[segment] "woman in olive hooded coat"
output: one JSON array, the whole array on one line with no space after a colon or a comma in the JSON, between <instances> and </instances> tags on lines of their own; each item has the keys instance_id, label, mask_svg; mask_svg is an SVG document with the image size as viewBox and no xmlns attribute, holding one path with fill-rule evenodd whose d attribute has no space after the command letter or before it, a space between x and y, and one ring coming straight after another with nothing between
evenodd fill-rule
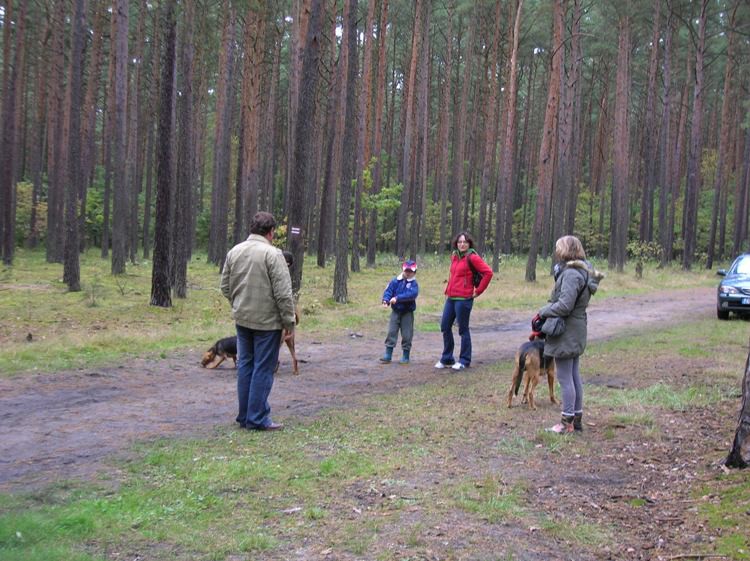
<instances>
[{"instance_id":1,"label":"woman in olive hooded coat","mask_svg":"<svg viewBox=\"0 0 750 561\"><path fill-rule=\"evenodd\" d=\"M575 430L582 430L583 392L579 366L579 358L585 350L587 339L587 318L586 309L592 295L596 292L599 282L604 276L587 262L585 252L579 239L574 236L564 236L556 241L555 256L558 264L555 268L555 284L548 304L539 310L538 316L543 319L560 317L565 320L565 329L562 334L555 336L547 335L544 354L555 358L556 374L561 387L562 399L562 421L547 430L558 433L569 433Z\"/></svg>"}]
</instances>

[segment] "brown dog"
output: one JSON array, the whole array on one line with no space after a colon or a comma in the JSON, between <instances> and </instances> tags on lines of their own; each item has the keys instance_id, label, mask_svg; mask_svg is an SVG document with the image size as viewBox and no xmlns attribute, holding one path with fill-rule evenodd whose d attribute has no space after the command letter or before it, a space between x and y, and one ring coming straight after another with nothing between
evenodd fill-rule
<instances>
[{"instance_id":1,"label":"brown dog","mask_svg":"<svg viewBox=\"0 0 750 561\"><path fill-rule=\"evenodd\" d=\"M296 355L295 346L295 331L292 331L290 338L284 341L282 338L282 346L284 342L285 342L289 350L290 354L292 358L293 368L293 375L299 375L298 364L298 360ZM295 325L299 325L299 316L295 310ZM280 361L279 360L274 371L275 374L278 370L280 365Z\"/></svg>"},{"instance_id":2,"label":"brown dog","mask_svg":"<svg viewBox=\"0 0 750 561\"><path fill-rule=\"evenodd\" d=\"M237 355L237 340L236 335L218 340L212 347L205 352L202 358L201 363L203 367L207 367L213 369L219 366L222 362L228 358L232 359L236 369ZM218 362L214 363L215 357L219 357Z\"/></svg>"},{"instance_id":3,"label":"brown dog","mask_svg":"<svg viewBox=\"0 0 750 561\"><path fill-rule=\"evenodd\" d=\"M522 403L528 403L531 409L536 409L534 394L542 373L546 373L550 395L550 401L554 404L558 403L554 395L555 368L554 370L554 358L544 356L544 340L536 339L522 344L515 356L515 366L512 379L511 387L508 393L508 408L512 406L513 394L517 395L523 379L525 377L525 384Z\"/></svg>"}]
</instances>

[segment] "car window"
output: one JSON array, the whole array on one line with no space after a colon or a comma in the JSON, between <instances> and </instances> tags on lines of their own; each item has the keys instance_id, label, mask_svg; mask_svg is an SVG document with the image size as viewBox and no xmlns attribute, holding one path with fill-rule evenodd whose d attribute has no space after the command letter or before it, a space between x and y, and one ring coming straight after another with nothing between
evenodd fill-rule
<instances>
[{"instance_id":1,"label":"car window","mask_svg":"<svg viewBox=\"0 0 750 561\"><path fill-rule=\"evenodd\" d=\"M739 261L738 261L735 267L735 274L746 274L750 275L750 258L745 258Z\"/></svg>"}]
</instances>

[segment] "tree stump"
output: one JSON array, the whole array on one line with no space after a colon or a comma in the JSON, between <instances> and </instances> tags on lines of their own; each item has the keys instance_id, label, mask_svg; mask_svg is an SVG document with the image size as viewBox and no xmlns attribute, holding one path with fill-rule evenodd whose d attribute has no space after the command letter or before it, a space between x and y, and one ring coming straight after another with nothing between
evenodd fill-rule
<instances>
[{"instance_id":1,"label":"tree stump","mask_svg":"<svg viewBox=\"0 0 750 561\"><path fill-rule=\"evenodd\" d=\"M724 461L724 465L728 467L741 468L746 468L750 463L750 350L746 361L744 375L742 385L742 405L740 411L738 422L733 444L730 452Z\"/></svg>"}]
</instances>

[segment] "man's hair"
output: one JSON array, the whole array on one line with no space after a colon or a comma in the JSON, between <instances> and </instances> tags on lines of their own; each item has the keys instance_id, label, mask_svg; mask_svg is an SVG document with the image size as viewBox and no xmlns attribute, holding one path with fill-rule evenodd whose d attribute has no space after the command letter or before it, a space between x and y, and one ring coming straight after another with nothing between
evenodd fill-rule
<instances>
[{"instance_id":1,"label":"man's hair","mask_svg":"<svg viewBox=\"0 0 750 561\"><path fill-rule=\"evenodd\" d=\"M265 236L269 232L276 227L276 222L272 214L261 210L254 215L250 223L250 233Z\"/></svg>"},{"instance_id":2,"label":"man's hair","mask_svg":"<svg viewBox=\"0 0 750 561\"><path fill-rule=\"evenodd\" d=\"M567 235L558 239L555 245L555 252L560 261L583 260L587 258L581 242L577 237L571 235Z\"/></svg>"},{"instance_id":3,"label":"man's hair","mask_svg":"<svg viewBox=\"0 0 750 561\"><path fill-rule=\"evenodd\" d=\"M468 242L469 248L474 248L474 241L472 235L467 231L462 231L456 234L451 243L451 247L454 249L457 249L457 245L458 239L462 236L464 236L465 240Z\"/></svg>"}]
</instances>

